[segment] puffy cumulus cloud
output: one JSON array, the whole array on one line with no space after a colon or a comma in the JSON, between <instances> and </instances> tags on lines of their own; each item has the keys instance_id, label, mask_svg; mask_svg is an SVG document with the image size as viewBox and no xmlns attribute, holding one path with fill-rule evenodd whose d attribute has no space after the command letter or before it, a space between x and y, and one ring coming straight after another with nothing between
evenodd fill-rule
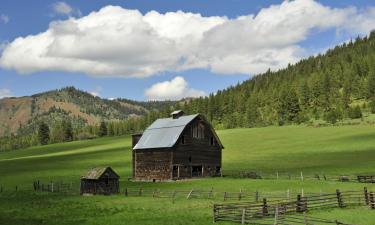
<instances>
[{"instance_id":1,"label":"puffy cumulus cloud","mask_svg":"<svg viewBox=\"0 0 375 225\"><path fill-rule=\"evenodd\" d=\"M6 88L2 88L1 90L0 88L0 99L7 97L11 97L13 96L10 90Z\"/></svg>"},{"instance_id":2,"label":"puffy cumulus cloud","mask_svg":"<svg viewBox=\"0 0 375 225\"><path fill-rule=\"evenodd\" d=\"M38 34L17 38L6 46L0 60L0 65L4 68L16 70L21 73L30 73L40 71L54 70L73 72L81 72L94 76L145 77L168 71L178 71L195 68L205 68L217 73L228 74L235 74L239 73L252 74L263 72L269 68L276 70L297 61L304 56L304 51L298 44L306 39L312 31L323 31L331 28L341 32L366 34L375 26L375 11L372 7L365 10L359 10L353 7L341 8L331 8L312 0L288 1L262 9L255 15L247 15L232 19L215 16L207 17L197 14L179 11L162 14L155 11L142 14L137 10L130 10L114 6L107 6L97 11L83 17L51 22L48 30Z\"/></svg>"},{"instance_id":3,"label":"puffy cumulus cloud","mask_svg":"<svg viewBox=\"0 0 375 225\"><path fill-rule=\"evenodd\" d=\"M206 95L204 91L194 89L189 87L188 83L186 81L183 77L178 76L176 77L170 81L166 81L157 83L153 85L149 88L145 90L145 94L148 99L151 100L178 100L187 97L197 97Z\"/></svg>"},{"instance_id":4,"label":"puffy cumulus cloud","mask_svg":"<svg viewBox=\"0 0 375 225\"><path fill-rule=\"evenodd\" d=\"M81 15L81 13L79 9L76 9L72 7L68 4L66 2L60 1L61 2L57 2L52 5L53 10L55 14L65 15L69 16L74 15Z\"/></svg>"}]
</instances>

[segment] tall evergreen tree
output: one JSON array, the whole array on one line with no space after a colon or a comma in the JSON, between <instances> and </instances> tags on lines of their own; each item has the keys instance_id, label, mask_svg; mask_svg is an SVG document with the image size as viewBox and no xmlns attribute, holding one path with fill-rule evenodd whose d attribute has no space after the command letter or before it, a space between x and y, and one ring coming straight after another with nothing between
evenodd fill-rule
<instances>
[{"instance_id":1,"label":"tall evergreen tree","mask_svg":"<svg viewBox=\"0 0 375 225\"><path fill-rule=\"evenodd\" d=\"M45 145L49 143L50 137L50 132L49 127L46 123L42 122L39 124L38 131L39 142L41 145Z\"/></svg>"},{"instance_id":2,"label":"tall evergreen tree","mask_svg":"<svg viewBox=\"0 0 375 225\"><path fill-rule=\"evenodd\" d=\"M99 135L101 137L106 136L108 133L106 123L103 121L101 121L99 128L98 136Z\"/></svg>"}]
</instances>

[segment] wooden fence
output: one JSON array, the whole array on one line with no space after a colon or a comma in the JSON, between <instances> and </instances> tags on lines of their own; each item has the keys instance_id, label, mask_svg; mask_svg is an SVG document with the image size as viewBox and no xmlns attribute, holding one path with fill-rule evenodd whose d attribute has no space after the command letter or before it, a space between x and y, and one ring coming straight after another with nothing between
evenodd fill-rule
<instances>
[{"instance_id":1,"label":"wooden fence","mask_svg":"<svg viewBox=\"0 0 375 225\"><path fill-rule=\"evenodd\" d=\"M361 183L375 183L375 176L371 175L362 176L364 175L360 176L357 176L357 181Z\"/></svg>"},{"instance_id":2,"label":"wooden fence","mask_svg":"<svg viewBox=\"0 0 375 225\"><path fill-rule=\"evenodd\" d=\"M371 209L375 209L374 192L369 193L365 187L363 191L350 191L342 192L336 189L336 193L312 195L305 196L297 195L296 200L290 201L288 199L268 201L265 197L261 203L257 202L222 203L213 205L213 218L214 222L219 221L229 221L243 224L247 223L266 224L273 218L274 220L274 224L283 224L279 222L283 220L289 224L291 220L297 220L295 214L298 213L304 213L315 209L330 208L342 208L351 206L368 205ZM336 222L336 224L345 224L335 221L331 221L331 223ZM298 223L301 224L312 224L310 223ZM320 222L324 222L322 218ZM294 215L290 217L289 214Z\"/></svg>"},{"instance_id":3,"label":"wooden fence","mask_svg":"<svg viewBox=\"0 0 375 225\"><path fill-rule=\"evenodd\" d=\"M299 180L303 181L308 180L323 181L350 182L371 183L375 183L375 175L360 175L330 174L317 174L319 173L311 174L304 174L301 170L298 174L296 173L292 173L275 171L274 173L267 173L252 171L236 171L224 170L222 176L227 177L240 178L259 179L272 180L276 179L291 180Z\"/></svg>"},{"instance_id":4,"label":"wooden fence","mask_svg":"<svg viewBox=\"0 0 375 225\"><path fill-rule=\"evenodd\" d=\"M71 191L73 187L73 184L71 183L65 183L61 181L60 182L56 182L42 183L39 181L34 181L33 183L33 187L34 191L47 192L61 192L66 193Z\"/></svg>"}]
</instances>

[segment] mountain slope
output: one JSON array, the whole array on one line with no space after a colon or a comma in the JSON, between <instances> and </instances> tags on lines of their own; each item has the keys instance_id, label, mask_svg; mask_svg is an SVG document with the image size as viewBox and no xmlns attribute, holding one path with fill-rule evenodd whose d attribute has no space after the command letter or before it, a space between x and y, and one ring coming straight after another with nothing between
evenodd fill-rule
<instances>
[{"instance_id":1,"label":"mountain slope","mask_svg":"<svg viewBox=\"0 0 375 225\"><path fill-rule=\"evenodd\" d=\"M40 121L44 121L52 125L57 121L65 119L70 119L75 126L83 125L96 125L102 120L110 121L113 120L122 120L131 117L144 115L150 110L135 101L127 102L123 100L108 100L95 97L88 93L76 89L71 87L61 89L47 92L25 97L15 98L6 98L0 100L0 136L14 134L29 134L35 131L36 124Z\"/></svg>"}]
</instances>

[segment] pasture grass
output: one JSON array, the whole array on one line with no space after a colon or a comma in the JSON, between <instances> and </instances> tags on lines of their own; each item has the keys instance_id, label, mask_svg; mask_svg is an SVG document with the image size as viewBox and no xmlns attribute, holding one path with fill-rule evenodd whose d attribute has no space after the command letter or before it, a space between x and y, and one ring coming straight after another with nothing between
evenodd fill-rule
<instances>
[{"instance_id":1,"label":"pasture grass","mask_svg":"<svg viewBox=\"0 0 375 225\"><path fill-rule=\"evenodd\" d=\"M131 176L131 140L129 136L109 137L91 140L41 146L14 151L0 152L0 183L6 190L0 194L0 224L147 224L205 224L212 223L212 203L222 200L221 192L237 192L241 189L246 192L265 192L284 193L289 189L293 197L303 189L305 193L334 192L338 187L342 190L362 190L364 185L353 182L345 182L309 180L298 180L301 170L306 178L318 174L333 177L340 175L375 174L375 126L367 125L354 125L350 126L324 127L320 128L297 126L220 130L218 134L225 147L223 151L223 172L234 173L241 171L256 171L267 177L275 176L277 170L280 176L280 180L270 179L255 180L227 177L200 179L170 182L130 182L127 178ZM214 189L217 194L213 200L203 199L194 199L186 200L185 196L178 197L174 203L169 199L155 199L148 197L124 197L124 195L84 197L75 194L37 193L31 191L33 180L39 180L43 182L56 181L73 182L77 194L80 176L91 167L109 165L120 174L122 191L126 187L167 190ZM375 224L375 211L361 207L349 209L338 209L315 211L311 214L326 218L337 219L348 223L363 224ZM294 179L288 180L285 174L291 174ZM20 191L13 191L16 184ZM369 189L375 189L370 183Z\"/></svg>"}]
</instances>

